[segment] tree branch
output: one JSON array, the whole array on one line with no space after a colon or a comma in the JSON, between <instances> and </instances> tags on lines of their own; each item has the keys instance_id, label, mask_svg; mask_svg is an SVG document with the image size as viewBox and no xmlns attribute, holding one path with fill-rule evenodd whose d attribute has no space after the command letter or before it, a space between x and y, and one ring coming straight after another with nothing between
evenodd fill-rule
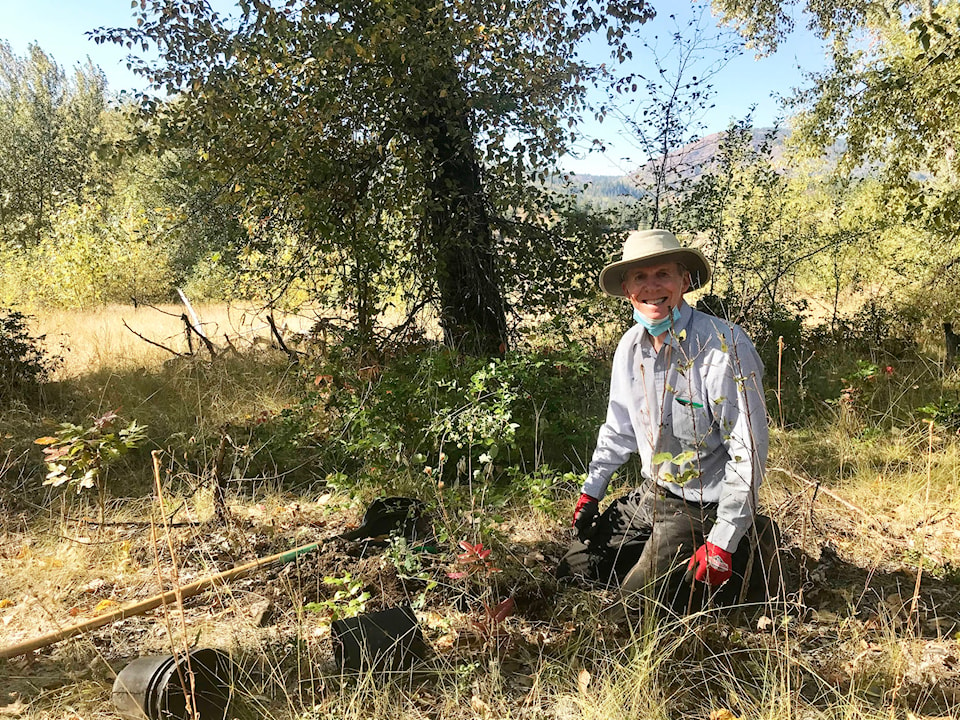
<instances>
[{"instance_id":1,"label":"tree branch","mask_svg":"<svg viewBox=\"0 0 960 720\"><path fill-rule=\"evenodd\" d=\"M145 342L171 353L172 354L177 357L187 357L187 356L152 340L135 331L123 319L123 325L131 332Z\"/></svg>"}]
</instances>

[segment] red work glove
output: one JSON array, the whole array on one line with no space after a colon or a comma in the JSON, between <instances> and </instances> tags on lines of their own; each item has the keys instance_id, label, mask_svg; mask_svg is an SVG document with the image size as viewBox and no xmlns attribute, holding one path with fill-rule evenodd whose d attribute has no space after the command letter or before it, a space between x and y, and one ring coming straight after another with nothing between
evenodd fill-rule
<instances>
[{"instance_id":1,"label":"red work glove","mask_svg":"<svg viewBox=\"0 0 960 720\"><path fill-rule=\"evenodd\" d=\"M578 538L582 541L593 535L593 523L599 511L599 506L597 498L582 493L576 505L573 518L572 525L577 530Z\"/></svg>"},{"instance_id":2,"label":"red work glove","mask_svg":"<svg viewBox=\"0 0 960 720\"><path fill-rule=\"evenodd\" d=\"M706 582L712 586L720 585L729 579L732 574L732 557L731 553L709 542L705 542L688 561L687 576L692 576L697 581Z\"/></svg>"}]
</instances>

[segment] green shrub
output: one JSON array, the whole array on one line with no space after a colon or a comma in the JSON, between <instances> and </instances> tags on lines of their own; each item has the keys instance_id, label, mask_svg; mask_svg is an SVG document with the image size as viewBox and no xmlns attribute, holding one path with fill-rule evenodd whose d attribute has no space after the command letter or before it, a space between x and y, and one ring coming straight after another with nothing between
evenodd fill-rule
<instances>
[{"instance_id":1,"label":"green shrub","mask_svg":"<svg viewBox=\"0 0 960 720\"><path fill-rule=\"evenodd\" d=\"M373 480L393 478L401 467L425 481L506 483L521 490L524 478L546 463L557 471L531 476L539 497L547 493L544 477L557 478L580 469L589 453L606 404L609 369L606 363L590 356L581 346L571 343L564 346L513 351L494 361L456 354L444 348L415 349L396 356L370 376L370 368L351 370L343 358L328 358L312 370L311 387L300 406L271 424L271 432L288 436L292 424L299 425L302 438L324 436L329 472L343 472Z\"/></svg>"},{"instance_id":2,"label":"green shrub","mask_svg":"<svg viewBox=\"0 0 960 720\"><path fill-rule=\"evenodd\" d=\"M14 398L35 395L41 384L47 380L60 359L48 356L41 346L43 337L35 337L31 335L27 326L29 317L18 311L10 309L0 309L0 408L6 405Z\"/></svg>"},{"instance_id":3,"label":"green shrub","mask_svg":"<svg viewBox=\"0 0 960 720\"><path fill-rule=\"evenodd\" d=\"M0 301L17 299L35 306L78 308L86 308L110 302L128 302L132 296L149 303L170 298L175 281L170 249L152 238L156 224L147 212L141 209L127 207L113 213L94 203L64 206L55 216L49 232L34 246L3 258L4 273L0 277Z\"/></svg>"}]
</instances>

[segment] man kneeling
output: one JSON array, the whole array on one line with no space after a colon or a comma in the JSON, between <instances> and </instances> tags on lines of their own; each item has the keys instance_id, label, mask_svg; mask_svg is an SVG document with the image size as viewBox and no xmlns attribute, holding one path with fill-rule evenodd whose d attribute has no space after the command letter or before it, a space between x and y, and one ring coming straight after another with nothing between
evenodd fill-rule
<instances>
[{"instance_id":1,"label":"man kneeling","mask_svg":"<svg viewBox=\"0 0 960 720\"><path fill-rule=\"evenodd\" d=\"M594 582L619 585L628 605L636 592L659 601L680 614L701 608L709 601L721 604L770 596L778 579L776 528L769 519L756 514L757 491L763 476L768 446L767 418L762 387L763 365L750 339L739 326L693 309L684 300L684 293L702 286L710 277L709 263L698 249L681 247L674 234L664 230L632 231L624 242L622 259L603 268L599 285L608 295L630 299L636 324L621 337L613 361L608 409L574 514L578 538L559 565L558 577L579 576ZM599 500L605 496L611 476L635 452L640 457L644 482L599 514Z\"/></svg>"}]
</instances>

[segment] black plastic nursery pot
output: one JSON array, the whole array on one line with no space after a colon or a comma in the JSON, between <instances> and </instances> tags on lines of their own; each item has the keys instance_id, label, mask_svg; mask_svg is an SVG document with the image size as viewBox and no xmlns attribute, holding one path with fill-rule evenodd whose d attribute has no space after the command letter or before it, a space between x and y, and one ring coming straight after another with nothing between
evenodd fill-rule
<instances>
[{"instance_id":1,"label":"black plastic nursery pot","mask_svg":"<svg viewBox=\"0 0 960 720\"><path fill-rule=\"evenodd\" d=\"M122 716L131 720L223 720L226 716L232 696L234 666L228 655L215 649L197 649L178 659L171 655L142 657L129 663L118 675L113 686L112 697L115 706Z\"/></svg>"},{"instance_id":2,"label":"black plastic nursery pot","mask_svg":"<svg viewBox=\"0 0 960 720\"><path fill-rule=\"evenodd\" d=\"M408 606L401 606L332 622L331 630L336 661L344 672L406 670L425 658L429 650L412 609Z\"/></svg>"}]
</instances>

